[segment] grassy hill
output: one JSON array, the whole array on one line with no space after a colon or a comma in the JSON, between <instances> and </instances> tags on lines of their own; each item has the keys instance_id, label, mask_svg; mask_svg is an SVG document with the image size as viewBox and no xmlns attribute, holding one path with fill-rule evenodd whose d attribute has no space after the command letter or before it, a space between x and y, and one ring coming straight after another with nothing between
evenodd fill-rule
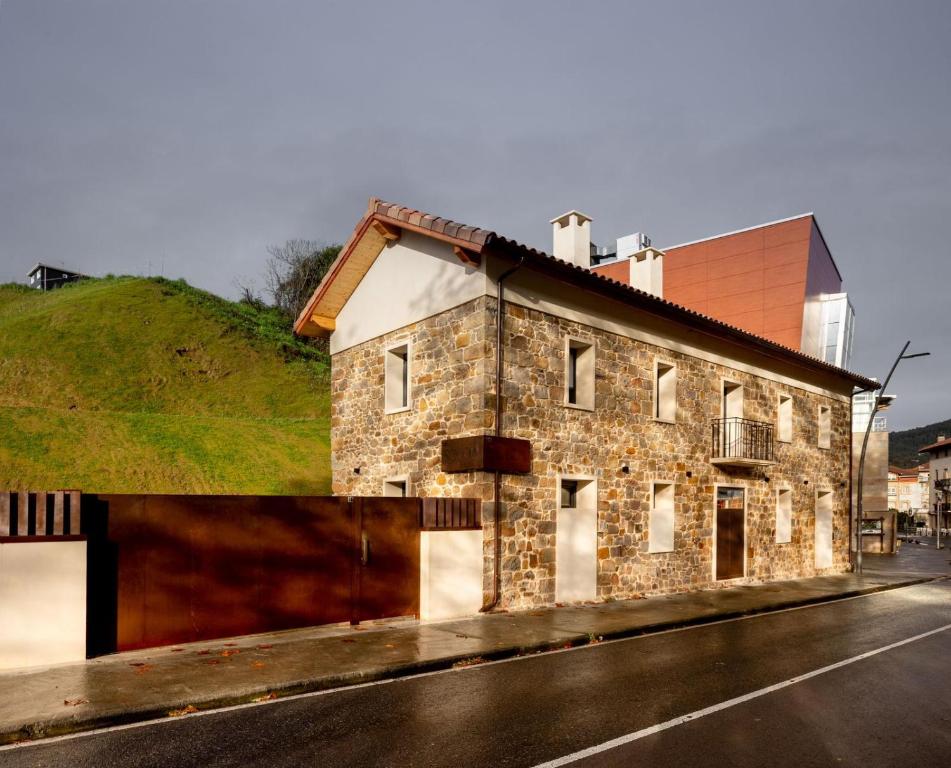
<instances>
[{"instance_id":1,"label":"grassy hill","mask_svg":"<svg viewBox=\"0 0 951 768\"><path fill-rule=\"evenodd\" d=\"M891 432L889 436L889 464L904 468L908 468L916 466L927 459L927 455L919 456L917 452L919 448L934 442L937 436L944 435L951 438L951 418L925 426Z\"/></svg>"},{"instance_id":2,"label":"grassy hill","mask_svg":"<svg viewBox=\"0 0 951 768\"><path fill-rule=\"evenodd\" d=\"M136 278L89 280L47 293L12 285L0 286L0 488L78 488L91 492L328 493L330 489L328 360L325 353L294 338L286 322L273 310L229 302L176 281Z\"/></svg>"}]
</instances>

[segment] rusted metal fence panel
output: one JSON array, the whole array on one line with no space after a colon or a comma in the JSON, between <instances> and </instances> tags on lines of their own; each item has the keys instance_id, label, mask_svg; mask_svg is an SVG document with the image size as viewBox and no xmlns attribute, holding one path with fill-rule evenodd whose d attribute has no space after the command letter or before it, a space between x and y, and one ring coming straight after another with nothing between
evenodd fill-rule
<instances>
[{"instance_id":1,"label":"rusted metal fence panel","mask_svg":"<svg viewBox=\"0 0 951 768\"><path fill-rule=\"evenodd\" d=\"M419 615L420 539L419 524L420 508L419 499L383 497L354 499L355 529L359 531L359 557L356 575L354 611L351 621L356 623L394 616Z\"/></svg>"},{"instance_id":2,"label":"rusted metal fence panel","mask_svg":"<svg viewBox=\"0 0 951 768\"><path fill-rule=\"evenodd\" d=\"M422 507L421 528L425 530L468 530L482 528L481 515L482 500L471 498L421 498Z\"/></svg>"},{"instance_id":3,"label":"rusted metal fence panel","mask_svg":"<svg viewBox=\"0 0 951 768\"><path fill-rule=\"evenodd\" d=\"M81 527L81 493L75 490L41 491L4 491L0 492L0 538L39 538L73 536L78 535Z\"/></svg>"},{"instance_id":4,"label":"rusted metal fence panel","mask_svg":"<svg viewBox=\"0 0 951 768\"><path fill-rule=\"evenodd\" d=\"M84 497L84 530L89 540L89 649L92 654L331 623L419 614L419 499L383 498L120 495Z\"/></svg>"}]
</instances>

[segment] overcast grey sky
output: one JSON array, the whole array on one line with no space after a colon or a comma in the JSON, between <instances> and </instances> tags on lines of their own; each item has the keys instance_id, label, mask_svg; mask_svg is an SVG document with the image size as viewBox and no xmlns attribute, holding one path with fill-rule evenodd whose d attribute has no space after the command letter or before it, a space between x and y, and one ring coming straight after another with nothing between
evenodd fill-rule
<instances>
[{"instance_id":1,"label":"overcast grey sky","mask_svg":"<svg viewBox=\"0 0 951 768\"><path fill-rule=\"evenodd\" d=\"M856 370L880 378L907 337L933 357L905 363L890 388L901 398L888 416L893 429L951 417L949 224L951 211L951 2L740 2L660 3L497 2L462 3L172 2L4 0L0 6L0 281L19 280L35 261L61 262L89 273L163 273L230 296L237 280L259 279L267 246L298 236L331 242L346 239L371 194L485 227L549 250L549 218L573 207L592 215L594 239L603 243L633 230L645 231L661 246L815 210L857 311Z\"/></svg>"}]
</instances>

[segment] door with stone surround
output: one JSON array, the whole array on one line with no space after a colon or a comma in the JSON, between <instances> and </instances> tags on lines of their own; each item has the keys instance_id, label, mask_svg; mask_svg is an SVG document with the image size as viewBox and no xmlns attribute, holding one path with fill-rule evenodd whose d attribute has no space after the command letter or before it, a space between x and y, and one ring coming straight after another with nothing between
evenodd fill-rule
<instances>
[{"instance_id":1,"label":"door with stone surround","mask_svg":"<svg viewBox=\"0 0 951 768\"><path fill-rule=\"evenodd\" d=\"M743 488L719 487L716 496L716 565L716 581L744 577L745 519L745 492Z\"/></svg>"}]
</instances>

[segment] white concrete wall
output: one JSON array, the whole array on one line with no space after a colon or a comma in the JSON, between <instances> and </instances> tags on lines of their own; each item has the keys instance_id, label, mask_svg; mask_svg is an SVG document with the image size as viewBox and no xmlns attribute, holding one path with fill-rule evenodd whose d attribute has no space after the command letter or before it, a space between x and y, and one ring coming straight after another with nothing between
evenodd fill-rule
<instances>
[{"instance_id":1,"label":"white concrete wall","mask_svg":"<svg viewBox=\"0 0 951 768\"><path fill-rule=\"evenodd\" d=\"M468 616L478 613L482 605L483 591L483 530L466 530L462 531L422 531L420 535L420 620L439 620Z\"/></svg>"},{"instance_id":2,"label":"white concrete wall","mask_svg":"<svg viewBox=\"0 0 951 768\"><path fill-rule=\"evenodd\" d=\"M0 543L0 669L45 665L84 660L86 655L86 541L81 541Z\"/></svg>"},{"instance_id":3,"label":"white concrete wall","mask_svg":"<svg viewBox=\"0 0 951 768\"><path fill-rule=\"evenodd\" d=\"M467 267L453 253L450 245L410 231L404 231L399 241L384 248L336 318L336 329L330 339L330 350L333 354L462 304L486 294L486 279L483 266L477 268Z\"/></svg>"}]
</instances>

